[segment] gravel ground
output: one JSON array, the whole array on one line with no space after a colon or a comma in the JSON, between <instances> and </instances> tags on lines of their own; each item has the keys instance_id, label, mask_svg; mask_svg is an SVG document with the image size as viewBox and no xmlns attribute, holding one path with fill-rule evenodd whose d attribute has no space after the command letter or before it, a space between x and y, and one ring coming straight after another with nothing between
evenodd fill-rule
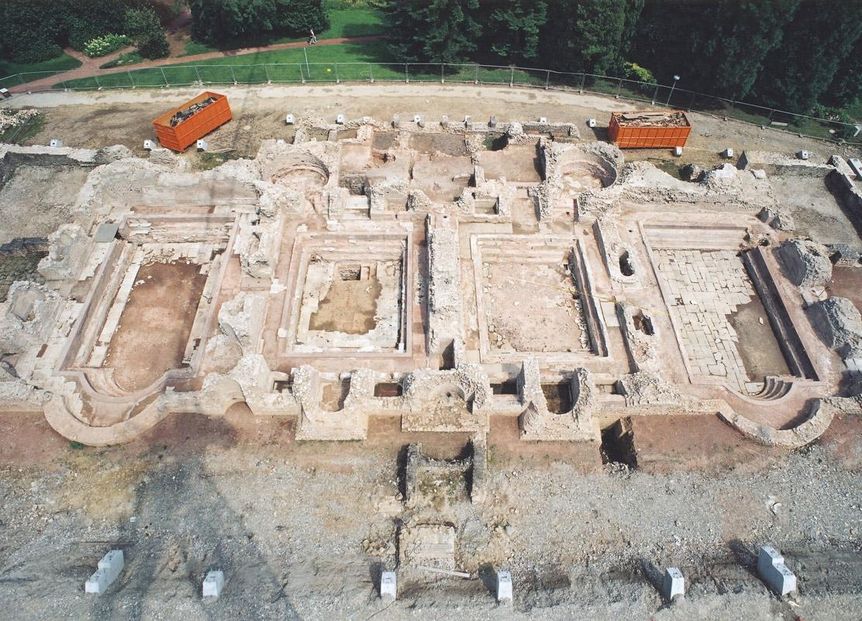
<instances>
[{"instance_id":1,"label":"gravel ground","mask_svg":"<svg viewBox=\"0 0 862 621\"><path fill-rule=\"evenodd\" d=\"M859 441L842 436L757 467L654 474L612 465L585 474L583 464L560 459L517 456L501 450L491 450L486 502L477 506L458 498L408 508L398 500L398 451L411 438L402 434L377 436L362 444L295 444L287 421L258 422L232 412L225 421L176 416L136 444L108 449L79 449L56 437L35 417L23 425L6 416L2 425L8 443L0 453L0 599L15 608L17 619L74 618L172 619L393 618L442 619L499 617L556 619L571 618L860 619L862 484ZM378 568L395 564L398 525L428 522L453 523L457 530L457 566L475 576L470 580L400 580L398 602L386 605L373 595ZM800 581L800 595L791 602L778 600L751 574L754 547L767 541L781 548ZM104 552L113 547L125 549L127 570L104 597L84 596L83 584ZM682 568L688 583L688 599L671 607L664 604L649 580L671 563ZM489 592L493 566L512 569L515 587L515 606L499 609ZM225 570L228 585L218 602L203 602L199 594L201 577L212 567ZM451 445L426 446L427 452L455 456Z\"/></svg>"}]
</instances>

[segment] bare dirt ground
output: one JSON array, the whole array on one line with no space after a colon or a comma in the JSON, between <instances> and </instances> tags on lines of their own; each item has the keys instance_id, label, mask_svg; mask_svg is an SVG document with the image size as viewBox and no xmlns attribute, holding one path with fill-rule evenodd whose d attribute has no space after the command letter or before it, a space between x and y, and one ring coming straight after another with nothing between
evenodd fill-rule
<instances>
[{"instance_id":1,"label":"bare dirt ground","mask_svg":"<svg viewBox=\"0 0 862 621\"><path fill-rule=\"evenodd\" d=\"M375 274L366 280L334 279L325 297L321 300L317 311L310 316L309 330L338 331L350 334L366 334L376 326L375 317L381 285Z\"/></svg>"},{"instance_id":2,"label":"bare dirt ground","mask_svg":"<svg viewBox=\"0 0 862 621\"><path fill-rule=\"evenodd\" d=\"M856 246L860 241L855 229L835 198L828 189L823 179L816 177L806 177L785 175L772 178L772 186L780 203L789 208L793 217L797 233L803 236L809 236L822 243L844 243Z\"/></svg>"},{"instance_id":3,"label":"bare dirt ground","mask_svg":"<svg viewBox=\"0 0 862 621\"><path fill-rule=\"evenodd\" d=\"M829 295L848 298L853 302L857 309L862 308L862 266L849 267L847 266L835 266L833 269L833 277L831 282L827 288Z\"/></svg>"},{"instance_id":4,"label":"bare dirt ground","mask_svg":"<svg viewBox=\"0 0 862 621\"><path fill-rule=\"evenodd\" d=\"M18 237L46 237L60 225L70 220L70 210L74 205L78 191L83 186L90 171L79 167L49 167L22 165L17 168L13 177L0 189L0 245Z\"/></svg>"},{"instance_id":5,"label":"bare dirt ground","mask_svg":"<svg viewBox=\"0 0 862 621\"><path fill-rule=\"evenodd\" d=\"M749 303L738 307L735 313L728 317L728 321L738 335L737 348L743 361L749 379L762 382L765 376L790 375L790 371L775 335L770 325L768 316L759 297L755 296Z\"/></svg>"},{"instance_id":6,"label":"bare dirt ground","mask_svg":"<svg viewBox=\"0 0 862 621\"><path fill-rule=\"evenodd\" d=\"M40 416L0 415L0 516L5 534L0 544L0 599L15 606L16 618L232 619L414 618L419 619L507 618L806 619L859 619L858 581L862 571L859 538L862 522L860 421L839 421L817 446L787 455L764 450L698 417L669 421L650 434L641 427L644 471L605 466L561 443L529 445L511 442L511 425L493 424L487 504L459 507L458 548L471 551L458 565L487 576L484 562L504 563L514 571L516 601L512 611L499 610L480 579L415 584L394 604L381 603L373 594L375 563L393 564L396 520L405 516L396 498L398 453L408 441L422 441L424 450L437 457L455 457L467 439L460 435L400 433L396 419L376 421L366 443L298 443L292 440L292 420L252 418L244 407L236 407L221 420L182 415L169 419L138 443L109 449L79 449L53 434ZM754 546L766 540L777 544L800 579L799 601L793 607L772 597L750 571ZM127 560L123 578L104 597L84 597L82 584L106 549L123 547ZM663 605L648 578L667 563L681 566L689 581L688 601L669 608ZM198 592L203 573L215 567L224 569L228 580L221 600L205 603ZM672 435L690 435L697 424L704 432L687 448L674 445Z\"/></svg>"},{"instance_id":7,"label":"bare dirt ground","mask_svg":"<svg viewBox=\"0 0 862 621\"><path fill-rule=\"evenodd\" d=\"M484 305L486 309L488 333L491 349L524 352L543 352L576 351L584 349L581 310L577 297L577 290L570 276L564 272L562 256L559 265L521 264L513 262L489 262L481 282L486 289Z\"/></svg>"},{"instance_id":8,"label":"bare dirt ground","mask_svg":"<svg viewBox=\"0 0 862 621\"><path fill-rule=\"evenodd\" d=\"M195 312L206 278L200 271L200 265L182 262L172 263L154 263L143 265L121 316L118 328L111 341L105 365L114 369L114 379L121 388L131 391L143 389L161 376L165 371L180 366L195 316Z\"/></svg>"},{"instance_id":9,"label":"bare dirt ground","mask_svg":"<svg viewBox=\"0 0 862 621\"><path fill-rule=\"evenodd\" d=\"M551 122L577 122L583 138L606 139L606 128L587 128L585 119L594 117L603 121L613 111L645 109L650 107L603 96L538 90L460 85L378 83L311 86L226 87L217 89L228 95L234 114L234 121L213 133L209 139L212 149L230 148L248 156L256 153L260 140L270 138L291 138L294 130L283 123L285 114L322 116L328 118L342 112L350 118L370 116L383 121L396 114L407 120L419 112L430 123L445 114L454 120L470 115L476 122L494 115L501 119L528 120L544 116ZM31 140L35 144L45 144L50 137L61 137L67 145L93 148L119 143L142 152L142 140L153 137L151 122L158 114L197 94L197 89L159 89L73 93L53 92L16 96L7 103L13 107L40 107L47 114L44 129ZM710 166L718 161L718 153L726 147L732 147L739 153L746 149L779 151L791 153L804 148L824 157L834 152L847 154L852 150L789 133L691 112L693 129L682 158L654 151L629 151L629 157L636 159L656 158L680 164L692 162Z\"/></svg>"}]
</instances>

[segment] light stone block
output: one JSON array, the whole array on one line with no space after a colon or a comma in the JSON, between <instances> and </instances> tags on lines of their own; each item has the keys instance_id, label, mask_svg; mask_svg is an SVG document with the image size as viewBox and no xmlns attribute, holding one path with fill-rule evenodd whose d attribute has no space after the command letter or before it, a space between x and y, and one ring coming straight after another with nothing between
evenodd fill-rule
<instances>
[{"instance_id":1,"label":"light stone block","mask_svg":"<svg viewBox=\"0 0 862 621\"><path fill-rule=\"evenodd\" d=\"M797 590L797 579L795 575L785 564L784 558L778 550L772 546L767 545L760 548L758 555L758 564L757 562L758 573L762 579L771 590L780 596L784 596Z\"/></svg>"},{"instance_id":2,"label":"light stone block","mask_svg":"<svg viewBox=\"0 0 862 621\"><path fill-rule=\"evenodd\" d=\"M202 596L205 598L218 598L220 595L224 585L224 573L218 570L214 570L208 572L202 584Z\"/></svg>"},{"instance_id":3,"label":"light stone block","mask_svg":"<svg viewBox=\"0 0 862 621\"><path fill-rule=\"evenodd\" d=\"M395 600L397 596L397 575L395 571L383 571L381 575L380 584L380 595L381 599Z\"/></svg>"},{"instance_id":4,"label":"light stone block","mask_svg":"<svg viewBox=\"0 0 862 621\"><path fill-rule=\"evenodd\" d=\"M685 583L683 574L677 567L670 567L666 569L663 581L662 594L667 600L671 601L678 597L684 597L685 591Z\"/></svg>"},{"instance_id":5,"label":"light stone block","mask_svg":"<svg viewBox=\"0 0 862 621\"><path fill-rule=\"evenodd\" d=\"M103 594L112 583L118 578L124 567L124 556L122 550L111 550L99 561L97 569L85 583L85 592L89 594L94 594L99 595Z\"/></svg>"},{"instance_id":6,"label":"light stone block","mask_svg":"<svg viewBox=\"0 0 862 621\"><path fill-rule=\"evenodd\" d=\"M511 603L513 600L513 586L511 572L507 570L499 570L497 573L497 591L496 598L499 603Z\"/></svg>"}]
</instances>

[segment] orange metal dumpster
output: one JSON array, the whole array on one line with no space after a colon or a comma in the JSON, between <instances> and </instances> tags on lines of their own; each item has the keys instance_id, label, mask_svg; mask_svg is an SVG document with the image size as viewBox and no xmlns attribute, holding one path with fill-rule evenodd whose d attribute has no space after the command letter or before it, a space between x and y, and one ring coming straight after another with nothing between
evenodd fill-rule
<instances>
[{"instance_id":1,"label":"orange metal dumpster","mask_svg":"<svg viewBox=\"0 0 862 621\"><path fill-rule=\"evenodd\" d=\"M198 140L215 129L231 120L232 116L227 97L221 94L207 91L177 107L161 115L152 122L157 137L161 145L178 152L183 151Z\"/></svg>"},{"instance_id":2,"label":"orange metal dumpster","mask_svg":"<svg viewBox=\"0 0 862 621\"><path fill-rule=\"evenodd\" d=\"M691 124L683 111L659 111L657 112L638 112L612 113L608 129L610 140L620 148L670 148L680 146L684 146L691 131Z\"/></svg>"}]
</instances>

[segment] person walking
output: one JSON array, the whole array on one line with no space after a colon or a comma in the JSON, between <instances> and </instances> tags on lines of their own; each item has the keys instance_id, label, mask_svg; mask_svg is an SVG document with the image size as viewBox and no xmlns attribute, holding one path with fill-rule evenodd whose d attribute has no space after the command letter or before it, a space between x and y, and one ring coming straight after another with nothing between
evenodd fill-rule
<instances>
[{"instance_id":1,"label":"person walking","mask_svg":"<svg viewBox=\"0 0 862 621\"><path fill-rule=\"evenodd\" d=\"M318 41L313 29L310 29L310 36L308 41L309 45L313 45L317 43Z\"/></svg>"}]
</instances>

